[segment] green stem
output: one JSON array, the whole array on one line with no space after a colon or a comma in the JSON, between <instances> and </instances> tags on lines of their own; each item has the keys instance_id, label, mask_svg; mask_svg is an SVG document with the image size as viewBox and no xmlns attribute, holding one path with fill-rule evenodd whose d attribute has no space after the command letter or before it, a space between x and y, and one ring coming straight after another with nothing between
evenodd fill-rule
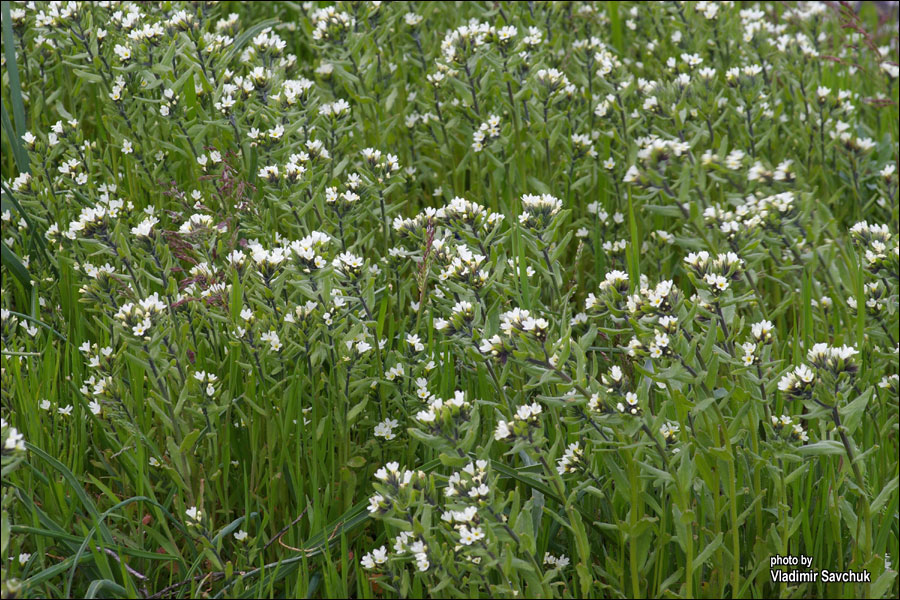
<instances>
[{"instance_id":1,"label":"green stem","mask_svg":"<svg viewBox=\"0 0 900 600\"><path fill-rule=\"evenodd\" d=\"M727 463L730 513L732 537L733 566L732 571L732 598L737 598L740 587L740 549L739 538L740 530L738 522L736 482L736 474L734 462L734 457L726 423L717 401L713 401L713 405L720 424L720 434L728 456Z\"/></svg>"},{"instance_id":2,"label":"green stem","mask_svg":"<svg viewBox=\"0 0 900 600\"><path fill-rule=\"evenodd\" d=\"M640 497L639 499L638 479L635 472L634 465L630 452L627 458L629 481L631 495L630 523L631 529L629 536L629 561L632 592L632 598L641 598L640 581L638 567L638 558L637 537L633 535L639 519L639 513L643 511L639 507Z\"/></svg>"}]
</instances>

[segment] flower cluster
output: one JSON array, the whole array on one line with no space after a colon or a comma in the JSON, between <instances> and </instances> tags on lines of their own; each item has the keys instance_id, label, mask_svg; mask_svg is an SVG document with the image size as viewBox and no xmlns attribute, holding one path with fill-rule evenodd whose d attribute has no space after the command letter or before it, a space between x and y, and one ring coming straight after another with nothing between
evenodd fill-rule
<instances>
[{"instance_id":1,"label":"flower cluster","mask_svg":"<svg viewBox=\"0 0 900 600\"><path fill-rule=\"evenodd\" d=\"M734 252L721 253L714 257L704 250L696 253L691 253L683 259L698 281L702 281L711 292L715 295L721 294L727 290L732 282L739 279L743 271L744 261Z\"/></svg>"},{"instance_id":2,"label":"flower cluster","mask_svg":"<svg viewBox=\"0 0 900 600\"><path fill-rule=\"evenodd\" d=\"M796 421L791 417L787 415L782 415L778 417L772 414L771 419L772 428L777 432L786 434L791 441L807 442L809 439L808 434L800 422Z\"/></svg>"},{"instance_id":3,"label":"flower cluster","mask_svg":"<svg viewBox=\"0 0 900 600\"><path fill-rule=\"evenodd\" d=\"M129 302L122 305L115 314L116 319L137 338L145 338L153 325L155 318L167 310L167 305L161 301L158 293L154 291L152 295L135 303Z\"/></svg>"},{"instance_id":4,"label":"flower cluster","mask_svg":"<svg viewBox=\"0 0 900 600\"><path fill-rule=\"evenodd\" d=\"M512 441L522 438L532 440L535 430L542 425L540 417L543 411L542 406L536 402L529 405L522 405L518 407L511 421L499 420L495 429L494 435L494 439L499 441L504 440Z\"/></svg>"},{"instance_id":5,"label":"flower cluster","mask_svg":"<svg viewBox=\"0 0 900 600\"><path fill-rule=\"evenodd\" d=\"M562 201L559 199L549 194L531 195L533 194L526 194L522 196L522 212L519 216L519 222L525 227L539 231L545 229L552 221L553 217L559 213L562 207Z\"/></svg>"}]
</instances>

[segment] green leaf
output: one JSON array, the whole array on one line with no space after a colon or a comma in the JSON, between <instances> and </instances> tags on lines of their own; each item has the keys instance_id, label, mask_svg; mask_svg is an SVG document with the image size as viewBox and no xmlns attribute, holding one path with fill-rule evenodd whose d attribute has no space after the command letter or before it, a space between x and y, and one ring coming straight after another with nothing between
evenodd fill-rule
<instances>
[{"instance_id":1,"label":"green leaf","mask_svg":"<svg viewBox=\"0 0 900 600\"><path fill-rule=\"evenodd\" d=\"M267 19L256 24L243 31L234 41L225 57L222 61L222 65L229 65L244 45L264 29L269 27L273 27L279 24L279 19Z\"/></svg>"},{"instance_id":2,"label":"green leaf","mask_svg":"<svg viewBox=\"0 0 900 600\"><path fill-rule=\"evenodd\" d=\"M639 462L642 469L656 478L664 482L669 483L674 483L674 477L669 473L667 471L661 470L647 463L643 462Z\"/></svg>"},{"instance_id":3,"label":"green leaf","mask_svg":"<svg viewBox=\"0 0 900 600\"><path fill-rule=\"evenodd\" d=\"M856 429L860 423L867 405L874 392L874 388L869 388L866 392L862 393L859 397L839 409L842 423L848 434L852 434Z\"/></svg>"},{"instance_id":4,"label":"green leaf","mask_svg":"<svg viewBox=\"0 0 900 600\"><path fill-rule=\"evenodd\" d=\"M8 512L4 509L0 515L0 554L6 556L7 548L9 544L10 534L10 526Z\"/></svg>"},{"instance_id":5,"label":"green leaf","mask_svg":"<svg viewBox=\"0 0 900 600\"><path fill-rule=\"evenodd\" d=\"M197 440L201 434L201 430L195 429L189 433L183 438L180 446L180 450L182 454L193 454L193 449L192 447Z\"/></svg>"},{"instance_id":6,"label":"green leaf","mask_svg":"<svg viewBox=\"0 0 900 600\"><path fill-rule=\"evenodd\" d=\"M640 240L638 235L637 222L635 215L631 186L628 186L628 210L630 241L628 266L629 279L633 290L638 288L640 279Z\"/></svg>"},{"instance_id":7,"label":"green leaf","mask_svg":"<svg viewBox=\"0 0 900 600\"><path fill-rule=\"evenodd\" d=\"M348 424L353 423L356 418L365 407L368 402L368 395L364 399L351 408L347 414L347 420Z\"/></svg>"},{"instance_id":8,"label":"green leaf","mask_svg":"<svg viewBox=\"0 0 900 600\"><path fill-rule=\"evenodd\" d=\"M17 167L19 171L24 173L29 171L29 161L27 152L24 147L22 138L16 134L8 115L5 104L0 101L0 113L2 113L2 130L7 136L12 148Z\"/></svg>"},{"instance_id":9,"label":"green leaf","mask_svg":"<svg viewBox=\"0 0 900 600\"><path fill-rule=\"evenodd\" d=\"M82 69L72 69L76 76L87 81L91 83L101 83L103 79L100 75L86 71Z\"/></svg>"},{"instance_id":10,"label":"green leaf","mask_svg":"<svg viewBox=\"0 0 900 600\"><path fill-rule=\"evenodd\" d=\"M530 284L527 279L526 268L527 263L525 257L525 243L517 220L514 224L514 243L514 251L517 255L518 273L518 290L521 296L520 301L525 308L531 309L530 294Z\"/></svg>"},{"instance_id":11,"label":"green leaf","mask_svg":"<svg viewBox=\"0 0 900 600\"><path fill-rule=\"evenodd\" d=\"M896 577L897 577L898 571L894 569L885 570L873 583L869 593L871 598L891 597L887 595L891 588Z\"/></svg>"},{"instance_id":12,"label":"green leaf","mask_svg":"<svg viewBox=\"0 0 900 600\"><path fill-rule=\"evenodd\" d=\"M581 587L582 597L590 597L590 591L593 585L593 578L591 575L590 569L583 563L579 562L576 566L576 571L578 575Z\"/></svg>"},{"instance_id":13,"label":"green leaf","mask_svg":"<svg viewBox=\"0 0 900 600\"><path fill-rule=\"evenodd\" d=\"M870 507L870 512L874 514L879 513L883 506L890 500L894 493L898 488L898 483L900 483L900 479L898 477L894 477L891 481L884 485L883 489L873 501Z\"/></svg>"},{"instance_id":14,"label":"green leaf","mask_svg":"<svg viewBox=\"0 0 900 600\"><path fill-rule=\"evenodd\" d=\"M842 443L834 440L823 440L815 443L802 446L797 448L797 452L802 455L810 456L833 455L843 454L845 451Z\"/></svg>"},{"instance_id":15,"label":"green leaf","mask_svg":"<svg viewBox=\"0 0 900 600\"><path fill-rule=\"evenodd\" d=\"M185 98L185 103L187 107L186 116L189 120L196 118L198 105L197 100L195 81L193 72L190 73L185 81L182 91Z\"/></svg>"},{"instance_id":16,"label":"green leaf","mask_svg":"<svg viewBox=\"0 0 900 600\"><path fill-rule=\"evenodd\" d=\"M122 586L108 579L92 581L85 594L86 599L98 598L97 594L103 592L107 592L111 594L110 596L101 596L104 597L115 597L124 598L129 597L129 592Z\"/></svg>"},{"instance_id":17,"label":"green leaf","mask_svg":"<svg viewBox=\"0 0 900 600\"><path fill-rule=\"evenodd\" d=\"M347 466L356 469L363 467L366 463L366 459L361 456L356 456L350 458L347 462Z\"/></svg>"},{"instance_id":18,"label":"green leaf","mask_svg":"<svg viewBox=\"0 0 900 600\"><path fill-rule=\"evenodd\" d=\"M8 209L5 200L9 201L16 211L25 221L29 231L35 231L35 225L27 211L26 211L10 188L4 182L0 184L1 191L0 192L0 203L5 211ZM29 235L30 248L37 248L44 257L48 258L46 243L42 235ZM57 278L59 274L55 265L48 260L48 263Z\"/></svg>"},{"instance_id":19,"label":"green leaf","mask_svg":"<svg viewBox=\"0 0 900 600\"><path fill-rule=\"evenodd\" d=\"M624 51L623 34L623 27L622 20L619 13L620 2L616 1L612 1L608 3L608 12L612 34L612 41L613 45L620 53Z\"/></svg>"},{"instance_id":20,"label":"green leaf","mask_svg":"<svg viewBox=\"0 0 900 600\"><path fill-rule=\"evenodd\" d=\"M13 276L24 286L27 291L32 292L32 279L30 274L18 256L9 249L4 240L0 244L0 258L2 258L2 265L6 267Z\"/></svg>"},{"instance_id":21,"label":"green leaf","mask_svg":"<svg viewBox=\"0 0 900 600\"><path fill-rule=\"evenodd\" d=\"M694 572L704 564L721 545L723 540L723 533L719 532L711 542L698 554L694 560L693 567Z\"/></svg>"},{"instance_id":22,"label":"green leaf","mask_svg":"<svg viewBox=\"0 0 900 600\"><path fill-rule=\"evenodd\" d=\"M712 324L708 328L707 334L704 340L701 350L701 356L704 362L708 364L712 356L714 347L717 337L718 327Z\"/></svg>"},{"instance_id":23,"label":"green leaf","mask_svg":"<svg viewBox=\"0 0 900 600\"><path fill-rule=\"evenodd\" d=\"M22 92L17 61L15 40L12 28L11 3L7 0L3 0L2 5L2 29L3 43L5 50L6 66L9 82L9 91L15 123L16 138L21 144L21 137L27 130Z\"/></svg>"},{"instance_id":24,"label":"green leaf","mask_svg":"<svg viewBox=\"0 0 900 600\"><path fill-rule=\"evenodd\" d=\"M707 365L707 371L705 375L705 382L707 387L711 389L715 388L715 386L717 379L719 363L719 359L718 354L714 354ZM715 326L711 326L710 329L715 330Z\"/></svg>"},{"instance_id":25,"label":"green leaf","mask_svg":"<svg viewBox=\"0 0 900 600\"><path fill-rule=\"evenodd\" d=\"M51 579L59 574L64 572L72 565L81 565L85 563L93 561L93 556L82 554L78 560L76 561L74 556L68 558L35 574L31 577L23 581L23 586L27 589L31 588Z\"/></svg>"},{"instance_id":26,"label":"green leaf","mask_svg":"<svg viewBox=\"0 0 900 600\"><path fill-rule=\"evenodd\" d=\"M218 548L218 542L238 529L248 518L253 519L258 518L258 513L254 512L248 516L250 517L244 516L239 517L221 529L214 537L211 542L212 542L213 547Z\"/></svg>"}]
</instances>

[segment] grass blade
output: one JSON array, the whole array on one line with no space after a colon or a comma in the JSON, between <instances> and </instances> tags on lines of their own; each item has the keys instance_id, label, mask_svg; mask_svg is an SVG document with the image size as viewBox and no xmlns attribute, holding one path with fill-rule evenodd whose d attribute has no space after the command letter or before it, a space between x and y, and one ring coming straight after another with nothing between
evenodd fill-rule
<instances>
[{"instance_id":1,"label":"grass blade","mask_svg":"<svg viewBox=\"0 0 900 600\"><path fill-rule=\"evenodd\" d=\"M120 585L108 579L104 579L100 580L94 580L89 586L84 597L90 599L98 597L98 593L106 591L114 595L109 597L116 597L123 598L128 597L128 591Z\"/></svg>"},{"instance_id":2,"label":"grass blade","mask_svg":"<svg viewBox=\"0 0 900 600\"><path fill-rule=\"evenodd\" d=\"M21 136L17 135L10 120L5 104L0 101L0 114L2 114L2 129L9 141L16 163L16 165L20 172L28 172L30 168L28 156L22 144Z\"/></svg>"},{"instance_id":3,"label":"grass blade","mask_svg":"<svg viewBox=\"0 0 900 600\"><path fill-rule=\"evenodd\" d=\"M6 68L9 79L9 90L15 124L16 138L10 142L14 147L22 143L21 137L27 129L24 106L16 56L14 35L12 29L11 4L8 0L3 0L2 5L2 31L6 57ZM24 168L27 170L27 154Z\"/></svg>"},{"instance_id":4,"label":"grass blade","mask_svg":"<svg viewBox=\"0 0 900 600\"><path fill-rule=\"evenodd\" d=\"M5 242L0 242L0 258L2 258L2 265L6 267L9 271L25 288L30 293L32 290L32 279L28 270L17 255L9 249Z\"/></svg>"}]
</instances>

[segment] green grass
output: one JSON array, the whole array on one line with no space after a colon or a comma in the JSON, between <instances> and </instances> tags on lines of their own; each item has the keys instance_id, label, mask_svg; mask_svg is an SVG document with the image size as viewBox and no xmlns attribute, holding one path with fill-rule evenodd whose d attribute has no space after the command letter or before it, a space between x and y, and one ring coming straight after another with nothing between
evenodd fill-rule
<instances>
[{"instance_id":1,"label":"green grass","mask_svg":"<svg viewBox=\"0 0 900 600\"><path fill-rule=\"evenodd\" d=\"M877 48L897 43L896 32L879 28L876 7L788 19L793 4L763 4L764 20L816 40L817 59L764 33L745 43L739 6L720 5L712 20L688 3L494 3L338 3L356 22L316 40L313 10L300 3L141 4L142 24L160 22L165 30L154 44L130 41L113 9L87 3L51 24L23 4L3 1L2 396L3 438L15 427L24 437L25 450L3 449L2 548L4 592L25 597L895 597L898 593L898 395L897 174L878 173L898 160L898 83L881 69ZM463 57L437 88L425 78L439 71L444 35L471 19L519 29L508 47L493 39ZM851 369L821 366L809 395L783 393L778 382L819 343L856 348ZM872 583L776 583L769 572L775 554L812 556L814 569L869 571ZM315 232L326 232L331 242L314 248L322 268L293 255L270 269L251 256L254 239L268 252ZM700 251L738 254L744 266L711 268L728 274L728 289L721 294L683 259ZM488 491L480 502L445 495L451 475L482 459ZM794 194L791 210L771 208L756 221L704 216L715 205L730 211L785 192ZM402 232L392 222L448 205L456 195L481 206L481 217L422 219ZM115 314L155 293L161 304L145 339ZM441 515L475 505L485 541L466 544ZM888 224L885 258L873 266L864 253L875 246L849 229L859 221ZM225 84L269 68L268 78L224 115ZM120 198L124 206L68 239L63 234L84 210ZM461 411L446 404L433 424L416 416L427 409L417 378L439 399L466 398ZM404 531L426 543L427 570L393 547ZM261 168L276 164L283 174L301 151L311 154L297 180L268 182ZM758 362L742 362L754 322L772 321L773 339L754 348ZM547 324L507 335L500 327L516 307ZM664 357L650 355L662 314L677 316ZM247 52L270 27L286 44L281 56ZM406 487L377 479L378 469L391 462L417 473ZM747 178L757 158L770 172L791 159L794 178ZM854 138L872 138L872 149L858 150L829 135L840 119ZM652 135L690 148L641 154L641 138ZM551 91L535 74L558 68L575 87ZM499 133L474 152L473 135L496 113ZM718 71L706 84L681 54L697 54ZM360 273L348 274L331 262L347 250L364 260ZM574 441L584 453L571 474L554 468ZM521 200L526 193L563 198L558 208L533 209ZM765 62L765 72L730 83L726 69ZM647 290L668 279L677 288L657 310ZM281 83L302 78L311 85L289 106ZM150 207L159 220L148 239L132 233ZM770 421L782 414L803 426L806 442ZM321 105L347 99L351 112L338 118L320 114ZM391 558L373 570L360 561L383 544ZM220 49L206 44L198 33L220 31L234 38ZM210 218L195 234L178 233L191 214ZM827 85L826 127L818 127L818 87ZM184 8L197 27L181 31L168 21ZM621 290L600 286L613 270L628 274ZM665 60L671 56L693 82L681 87ZM541 416L517 421L515 408L536 402ZM391 441L373 435L384 419L397 419ZM330 187L359 194L355 202L330 202ZM496 333L503 339L499 357L478 349ZM639 91L624 75L659 81L654 91ZM278 125L285 131L273 142L248 137ZM572 134L591 136L595 157L574 145ZM637 415L616 409L629 391L636 395ZM84 266L108 264L116 275L91 277ZM542 43L526 47L529 26L541 30ZM733 149L746 153L736 169L725 165ZM318 157L307 140L320 140L331 158ZM559 569L544 561L547 553L571 561ZM240 269L228 262L234 249L247 255ZM59 170L70 159L84 182ZM472 303L466 318L454 313L459 300ZM518 434L495 436L501 419ZM638 311L628 309L628 294L643 297ZM197 373L216 375L209 394ZM368 162L362 149L379 149L382 159ZM632 337L644 344L635 357L627 353ZM595 51L616 63L605 74ZM418 26L405 23L407 11L424 17ZM131 59L119 59L116 44L129 46ZM293 310L314 303L307 321ZM388 504L370 514L375 493ZM396 154L396 172L378 161ZM261 337L277 331L280 350ZM110 379L101 394L90 377ZM606 47L578 47L596 36ZM122 76L121 101L109 98ZM720 226L742 220L733 236ZM234 11L239 21L215 28ZM838 89L859 95L839 102ZM643 107L657 96L659 112ZM670 439L660 427L678 425Z\"/></svg>"}]
</instances>

